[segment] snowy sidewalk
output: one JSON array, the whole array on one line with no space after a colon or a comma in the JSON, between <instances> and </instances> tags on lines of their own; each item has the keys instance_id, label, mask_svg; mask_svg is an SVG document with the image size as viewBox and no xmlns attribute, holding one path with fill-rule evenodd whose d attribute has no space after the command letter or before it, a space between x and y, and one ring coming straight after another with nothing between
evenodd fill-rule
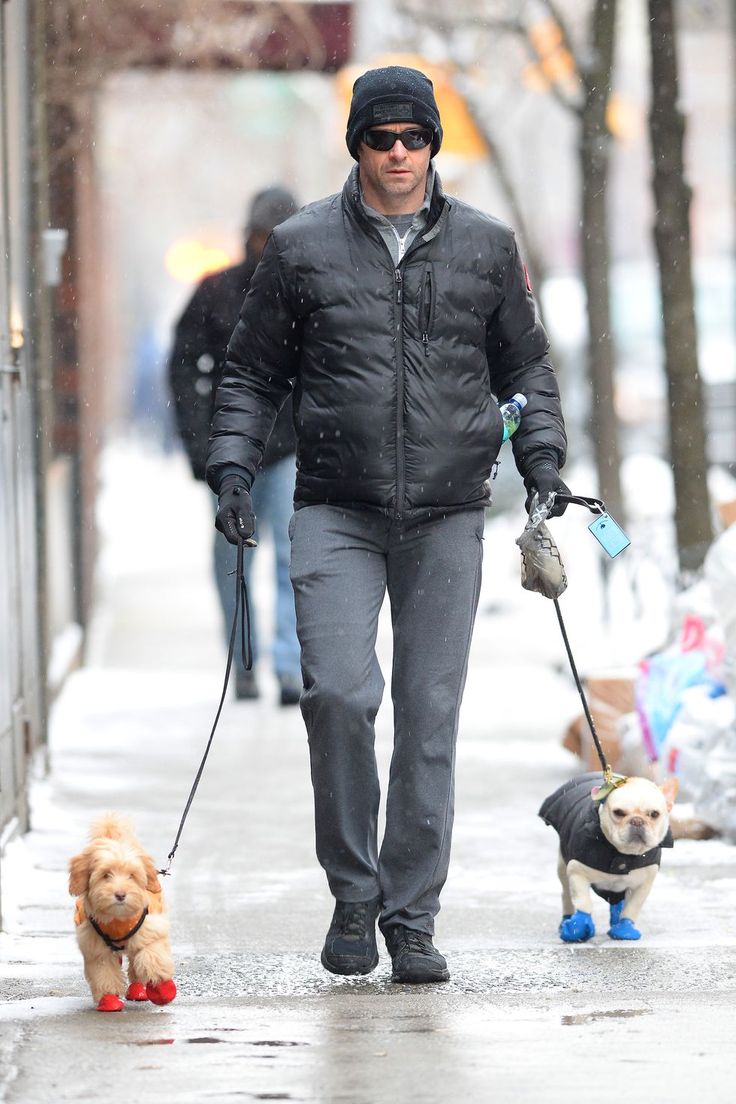
<instances>
[{"instance_id":1,"label":"snowy sidewalk","mask_svg":"<svg viewBox=\"0 0 736 1104\"><path fill-rule=\"evenodd\" d=\"M332 905L313 851L312 803L306 742L299 710L276 707L276 684L266 668L259 672L265 695L256 703L228 701L166 890L171 913L179 995L169 1007L135 1006L106 1017L93 1010L76 947L66 880L66 860L82 845L91 816L111 806L131 814L146 845L163 864L208 735L219 695L224 658L209 567L211 514L203 489L190 482L180 457L149 456L124 443L107 451L101 509L105 546L88 665L69 680L53 712L50 775L32 787L33 831L10 847L3 864L6 930L0 937L0 1100L21 1103L108 1098L111 1092L187 1102L230 1099L391 1104L402 1100L537 1101L620 1101L623 1079L636 1078L636 1095L652 1099L730 1101L736 979L736 850L718 841L678 843L668 854L640 922L645 936L638 946L614 944L601 934L589 946L565 947L556 936L559 910L555 836L535 815L542 798L580 766L559 744L564 725L578 711L550 603L518 587L518 517L488 526L484 586L461 725L453 859L436 933L453 975L448 985L419 989L391 985L387 955L368 979L338 979L324 972L318 958ZM571 635L588 657L605 653L585 581L591 566L573 544L565 557L572 585L565 599ZM378 751L384 778L390 754L390 695L378 717ZM161 531L160 496L176 501L177 540ZM271 574L262 565L256 590L267 593ZM389 638L384 622L379 647L386 670ZM605 931L603 902L595 917Z\"/></svg>"}]
</instances>

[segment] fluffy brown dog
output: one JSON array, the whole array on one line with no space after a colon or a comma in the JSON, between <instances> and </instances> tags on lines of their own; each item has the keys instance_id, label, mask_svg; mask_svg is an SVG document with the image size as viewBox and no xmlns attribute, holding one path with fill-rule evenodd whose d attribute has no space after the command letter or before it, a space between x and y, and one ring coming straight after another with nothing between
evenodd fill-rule
<instances>
[{"instance_id":1,"label":"fluffy brown dog","mask_svg":"<svg viewBox=\"0 0 736 1104\"><path fill-rule=\"evenodd\" d=\"M126 819L111 813L96 820L91 827L89 845L69 861L69 893L77 897L75 919L78 941L84 961L85 975L99 1011L119 1011L124 1007L123 994L129 1000L167 1004L176 996L176 987L172 977L174 970L169 941L169 923L164 911L163 896L153 861L133 834L132 827ZM128 987L123 970L123 954L128 958Z\"/></svg>"}]
</instances>

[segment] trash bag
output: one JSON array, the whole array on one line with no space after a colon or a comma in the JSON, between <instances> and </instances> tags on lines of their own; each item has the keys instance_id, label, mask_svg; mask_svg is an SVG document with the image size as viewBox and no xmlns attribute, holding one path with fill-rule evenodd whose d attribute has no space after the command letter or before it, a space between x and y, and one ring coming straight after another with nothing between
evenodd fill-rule
<instances>
[{"instance_id":1,"label":"trash bag","mask_svg":"<svg viewBox=\"0 0 736 1104\"><path fill-rule=\"evenodd\" d=\"M702 619L690 614L684 619L679 639L666 650L649 657L640 663L640 672L635 685L635 707L640 719L645 750L652 761L660 759L666 738L683 704L685 692L694 687L703 687L712 699L725 693L725 687L717 674L719 661L722 656L722 648L707 635Z\"/></svg>"},{"instance_id":2,"label":"trash bag","mask_svg":"<svg viewBox=\"0 0 736 1104\"><path fill-rule=\"evenodd\" d=\"M694 809L697 816L732 842L736 842L736 726L732 725L719 735L708 750L704 763L705 768L702 776L699 780L699 791L694 796Z\"/></svg>"},{"instance_id":3,"label":"trash bag","mask_svg":"<svg viewBox=\"0 0 736 1104\"><path fill-rule=\"evenodd\" d=\"M734 702L727 694L717 694L714 698L712 686L698 685L685 690L680 696L681 706L666 736L660 752L661 773L663 777L668 774L676 775L681 784L681 795L684 800L694 801L700 797L706 776L708 758L712 750L734 724Z\"/></svg>"},{"instance_id":4,"label":"trash bag","mask_svg":"<svg viewBox=\"0 0 736 1104\"><path fill-rule=\"evenodd\" d=\"M736 698L736 522L722 533L713 543L706 556L704 567L705 577L710 590L717 619L723 631L724 641L724 655L722 665L723 680L732 697Z\"/></svg>"},{"instance_id":5,"label":"trash bag","mask_svg":"<svg viewBox=\"0 0 736 1104\"><path fill-rule=\"evenodd\" d=\"M567 589L567 578L559 551L545 523L553 501L553 495L544 503L540 504L536 492L532 501L530 513L523 532L516 541L521 551L521 582L524 589L537 592L552 600L557 598Z\"/></svg>"}]
</instances>

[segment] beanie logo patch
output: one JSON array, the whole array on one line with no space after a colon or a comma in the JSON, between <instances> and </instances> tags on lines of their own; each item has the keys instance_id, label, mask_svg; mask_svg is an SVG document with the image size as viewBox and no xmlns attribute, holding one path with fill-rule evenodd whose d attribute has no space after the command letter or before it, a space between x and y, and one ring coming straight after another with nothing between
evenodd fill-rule
<instances>
[{"instance_id":1,"label":"beanie logo patch","mask_svg":"<svg viewBox=\"0 0 736 1104\"><path fill-rule=\"evenodd\" d=\"M413 111L411 103L383 103L373 105L372 110L373 122L382 124L407 120L412 122L413 118Z\"/></svg>"}]
</instances>

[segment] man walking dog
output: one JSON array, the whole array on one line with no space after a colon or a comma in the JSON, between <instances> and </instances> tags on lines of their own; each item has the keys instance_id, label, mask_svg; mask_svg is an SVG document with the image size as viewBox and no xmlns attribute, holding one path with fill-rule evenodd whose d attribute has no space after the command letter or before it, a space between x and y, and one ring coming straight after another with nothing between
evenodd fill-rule
<instances>
[{"instance_id":1,"label":"man walking dog","mask_svg":"<svg viewBox=\"0 0 736 1104\"><path fill-rule=\"evenodd\" d=\"M449 978L446 961L433 944L434 921L448 868L453 817L455 741L480 582L484 509L489 500L487 481L503 437L498 402L522 391L528 402L512 446L529 494L568 490L558 474L567 448L557 383L513 233L500 222L445 194L431 160L441 147L442 128L431 81L416 69L389 67L367 72L355 82L345 139L356 165L341 193L311 205L273 231L230 343L224 378L218 388L206 476L219 495L218 526L232 542L250 536L255 524L249 492L277 412L293 391L298 465L291 559L304 683L301 706L308 734L315 802L317 854L337 903L321 956L324 967L337 974L366 974L377 966L376 919L385 938L397 982L435 982ZM379 787L374 750L374 722L385 684L374 652L379 612L387 590L391 607L394 645L391 690L394 707L394 747L386 800L386 828L379 851L377 838Z\"/></svg>"}]
</instances>

